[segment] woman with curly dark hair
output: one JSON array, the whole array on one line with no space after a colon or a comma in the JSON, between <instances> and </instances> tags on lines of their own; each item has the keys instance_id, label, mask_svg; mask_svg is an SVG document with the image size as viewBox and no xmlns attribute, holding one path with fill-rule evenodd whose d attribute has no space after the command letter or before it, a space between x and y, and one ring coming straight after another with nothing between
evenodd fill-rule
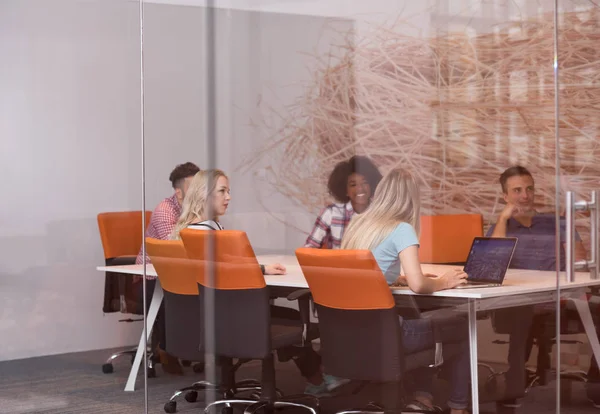
<instances>
[{"instance_id":1,"label":"woman with curly dark hair","mask_svg":"<svg viewBox=\"0 0 600 414\"><path fill-rule=\"evenodd\" d=\"M362 156L353 156L349 160L338 163L334 168L328 179L328 190L337 202L329 205L323 209L317 218L313 229L305 242L305 247L339 249L344 232L354 213L360 214L368 207L376 187L383 176L369 158Z\"/></svg>"}]
</instances>

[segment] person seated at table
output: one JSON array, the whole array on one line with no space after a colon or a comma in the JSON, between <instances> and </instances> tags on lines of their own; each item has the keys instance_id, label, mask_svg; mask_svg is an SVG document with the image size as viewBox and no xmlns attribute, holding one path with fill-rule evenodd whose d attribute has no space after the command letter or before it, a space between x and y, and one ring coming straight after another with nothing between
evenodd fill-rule
<instances>
[{"instance_id":1,"label":"person seated at table","mask_svg":"<svg viewBox=\"0 0 600 414\"><path fill-rule=\"evenodd\" d=\"M145 233L146 237L162 240L168 240L170 237L180 216L182 209L182 204L191 182L196 173L200 171L200 168L192 162L186 162L175 167L169 175L169 181L171 182L174 192L171 196L164 199L159 203L152 213L151 218ZM143 252L141 247L136 260L136 264L141 264L143 261ZM146 255L146 262L150 264L150 259Z\"/></svg>"},{"instance_id":2,"label":"person seated at table","mask_svg":"<svg viewBox=\"0 0 600 414\"><path fill-rule=\"evenodd\" d=\"M555 214L541 214L535 208L535 183L532 175L525 167L517 165L507 169L500 175L499 180L503 199L506 204L487 233L487 237L517 237L518 242L510 264L511 268L551 271L556 271L556 253L555 249L557 232ZM550 368L550 360L551 338L544 338L545 332L549 332L548 326L555 317L554 304L501 309L495 312L496 324L501 324L510 335L508 360L509 368L505 375L506 382L505 399L500 403L509 407L517 407L521 405L516 398L523 396L526 384L525 365L530 355L535 338L539 344L538 362L538 371L542 372ZM560 257L561 271L565 270L565 221L560 221ZM586 260L586 252L580 237L576 233L575 252L576 260ZM589 375L592 381L600 381L597 366L592 356Z\"/></svg>"},{"instance_id":3,"label":"person seated at table","mask_svg":"<svg viewBox=\"0 0 600 414\"><path fill-rule=\"evenodd\" d=\"M312 231L306 240L304 247L339 249L344 231L353 215L362 213L369 205L373 194L382 176L377 168L370 159L364 156L354 156L349 159L339 163L335 166L328 179L328 188L331 195L337 202L329 205L322 210L316 220Z\"/></svg>"},{"instance_id":4,"label":"person seated at table","mask_svg":"<svg viewBox=\"0 0 600 414\"><path fill-rule=\"evenodd\" d=\"M157 205L153 212L145 234L148 237L167 241L181 213L181 205L193 176L201 169L191 162L186 162L175 167L168 177L175 192L170 196L166 198ZM165 314L164 305L161 305L153 329L153 342L156 346L155 352L165 372L179 375L183 374L183 370L178 359L163 351L166 347L165 324ZM156 282L156 277L147 275L146 290L146 308L149 308ZM142 277L137 277L134 281L133 287L137 298L143 298L143 290ZM143 245L136 258L136 264L143 264ZM195 371L200 369L201 364L194 367ZM146 255L146 262L150 264L150 259Z\"/></svg>"},{"instance_id":5,"label":"person seated at table","mask_svg":"<svg viewBox=\"0 0 600 414\"><path fill-rule=\"evenodd\" d=\"M414 178L408 171L400 169L392 169L382 180L375 191L370 207L363 213L354 217L349 224L342 241L341 249L358 249L371 250L389 285L406 284L414 293L428 294L441 290L453 288L466 282L467 274L461 269L453 268L440 275L423 274L418 256L420 219L420 202L418 186ZM452 414L465 413L469 404L470 376L468 333L466 319L457 317L455 321L444 326L444 335L443 342L457 343L461 345L461 353L445 363L450 364L451 374L451 392L448 404ZM406 352L413 352L434 347L433 333L430 319L402 319L403 343ZM433 376L429 369L424 368L411 374L414 380L414 400L407 408L418 410L435 410L431 393ZM399 272L402 266L403 275Z\"/></svg>"},{"instance_id":6,"label":"person seated at table","mask_svg":"<svg viewBox=\"0 0 600 414\"><path fill-rule=\"evenodd\" d=\"M216 169L198 172L194 177L184 200L181 215L171 236L172 239L180 239L179 232L185 228L219 231L224 229L218 218L226 213L231 198L228 178L223 171ZM305 393L315 395L324 395L346 382L336 378L322 373L320 355L311 348L307 347L289 347L278 351L280 361L293 359L301 373L308 381ZM271 315L288 319L301 320L298 311L277 306L271 306ZM272 275L285 274L287 270L282 264L276 263L274 264L260 265L263 274Z\"/></svg>"}]
</instances>

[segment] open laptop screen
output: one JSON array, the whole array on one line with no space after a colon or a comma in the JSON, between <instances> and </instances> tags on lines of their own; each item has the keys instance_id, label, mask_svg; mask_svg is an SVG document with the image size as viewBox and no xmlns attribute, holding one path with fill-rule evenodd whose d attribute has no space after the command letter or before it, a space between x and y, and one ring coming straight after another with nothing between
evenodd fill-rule
<instances>
[{"instance_id":1,"label":"open laptop screen","mask_svg":"<svg viewBox=\"0 0 600 414\"><path fill-rule=\"evenodd\" d=\"M517 238L494 238L476 237L473 242L471 248L464 270L467 274L470 281L497 283L502 283L506 272L508 268L517 242Z\"/></svg>"}]
</instances>

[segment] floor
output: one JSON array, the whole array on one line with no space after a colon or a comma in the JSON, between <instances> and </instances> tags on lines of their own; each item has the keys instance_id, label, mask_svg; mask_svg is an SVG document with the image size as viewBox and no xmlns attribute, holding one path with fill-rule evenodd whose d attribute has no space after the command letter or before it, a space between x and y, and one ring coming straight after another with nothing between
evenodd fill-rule
<instances>
[{"instance_id":1,"label":"floor","mask_svg":"<svg viewBox=\"0 0 600 414\"><path fill-rule=\"evenodd\" d=\"M50 413L54 414L81 413L101 413L138 414L144 412L144 396L143 381L139 377L136 392L128 393L123 391L130 363L128 357L116 363L113 374L102 374L101 365L112 350L95 351L0 362L0 414ZM185 386L198 379L202 379L202 375L195 374L187 367L183 377L164 374L158 364L157 377L148 380L148 413L164 413L163 406L176 388ZM326 413L346 408L358 408L370 400L377 398L377 388L366 389L353 396L354 386L345 386L336 397L323 400L322 411ZM556 386L552 383L546 386L533 388L526 397L517 413L554 413ZM277 385L287 394L302 393L305 384L292 362L277 364ZM577 383L572 386L571 402L563 405L561 412L577 414L600 412L587 401L583 384ZM259 362L251 362L241 368L236 378L258 378L260 373ZM203 402L189 403L182 398L178 403L177 411L181 413L199 413L203 406ZM486 403L481 406L485 413L496 412L495 403ZM490 398L483 393L482 399Z\"/></svg>"}]
</instances>

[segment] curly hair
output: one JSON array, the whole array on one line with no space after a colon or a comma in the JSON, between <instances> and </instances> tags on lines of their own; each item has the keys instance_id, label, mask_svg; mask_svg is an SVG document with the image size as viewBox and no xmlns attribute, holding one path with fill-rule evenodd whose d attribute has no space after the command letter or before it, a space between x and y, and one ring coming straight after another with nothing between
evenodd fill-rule
<instances>
[{"instance_id":1,"label":"curly hair","mask_svg":"<svg viewBox=\"0 0 600 414\"><path fill-rule=\"evenodd\" d=\"M331 195L339 202L346 203L350 200L347 194L348 179L352 174L357 173L364 176L370 186L371 190L370 196L373 196L375 189L382 178L382 174L369 158L364 156L354 156L346 161L342 161L335 166L329 177L327 186Z\"/></svg>"},{"instance_id":2,"label":"curly hair","mask_svg":"<svg viewBox=\"0 0 600 414\"><path fill-rule=\"evenodd\" d=\"M170 174L169 179L172 184L173 188L180 188L185 178L193 176L200 171L200 168L191 162L187 162L176 166Z\"/></svg>"}]
</instances>

